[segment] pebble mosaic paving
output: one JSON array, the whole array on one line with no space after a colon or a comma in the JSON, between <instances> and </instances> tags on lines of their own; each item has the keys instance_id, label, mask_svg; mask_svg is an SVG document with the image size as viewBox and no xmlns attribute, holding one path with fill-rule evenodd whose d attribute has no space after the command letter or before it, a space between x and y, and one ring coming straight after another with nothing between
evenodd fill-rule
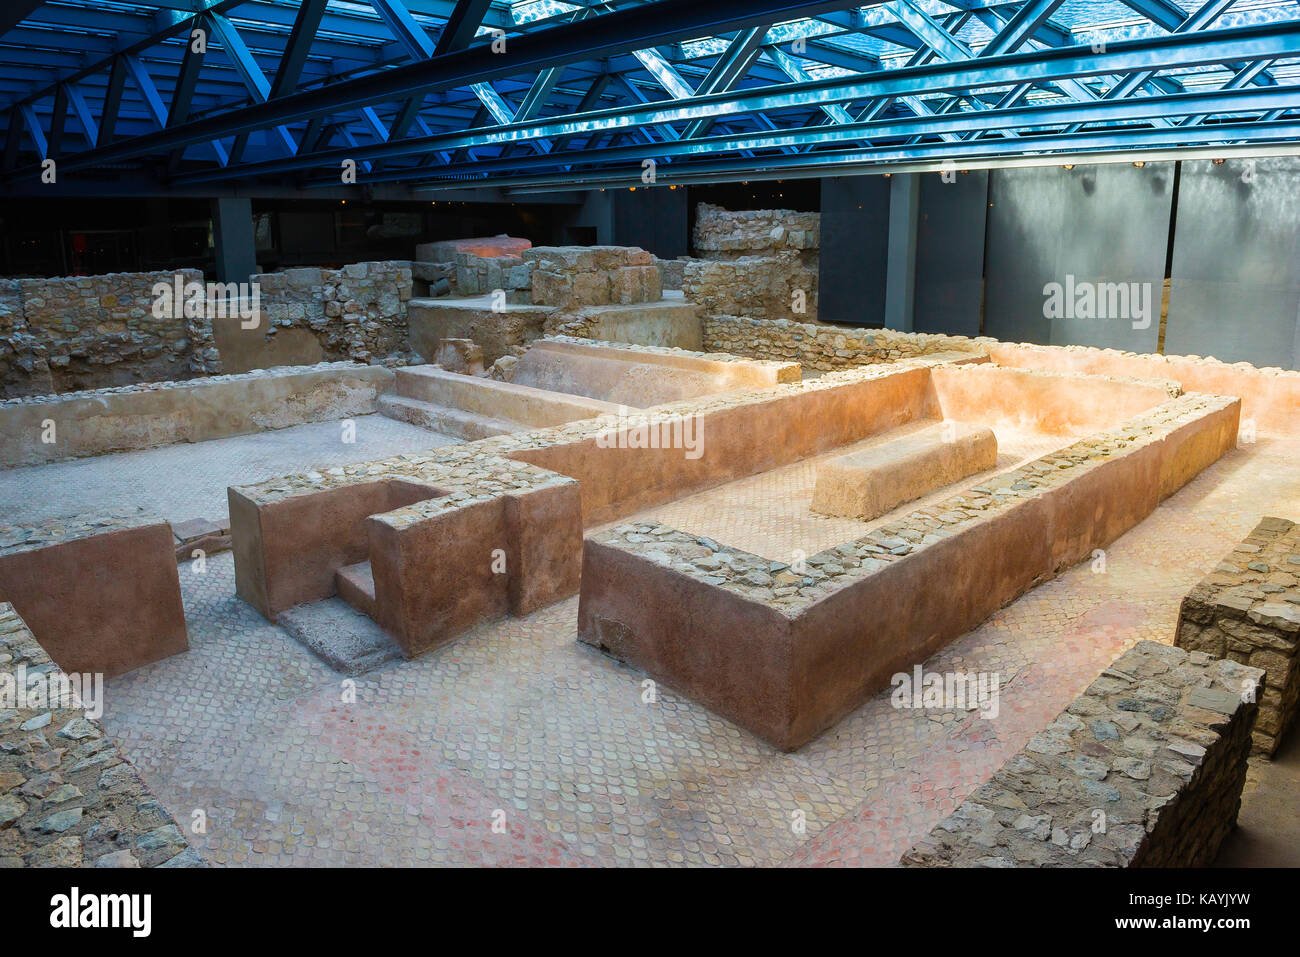
<instances>
[{"instance_id":1,"label":"pebble mosaic paving","mask_svg":"<svg viewBox=\"0 0 1300 957\"><path fill-rule=\"evenodd\" d=\"M346 704L344 679L234 596L231 556L213 556L201 574L191 563L180 567L192 650L108 683L104 722L159 797L183 824L201 808L208 825L193 843L215 865L376 865L888 865L1054 717L1108 662L1142 638L1171 642L1180 598L1265 514L1300 515L1300 480L1291 437L1263 436L1211 467L1106 551L1104 573L1085 562L1024 596L926 663L927 670L995 671L1000 677L1000 711L995 719L972 712L894 709L887 689L796 754L782 754L662 685L653 704L643 701L643 676L575 641L576 597L527 617L487 625L418 660L393 662L356 680L356 702ZM740 493L730 486L663 508L686 520L715 521L718 502ZM943 601L943 582L934 582L935 601Z\"/></svg>"},{"instance_id":2,"label":"pebble mosaic paving","mask_svg":"<svg viewBox=\"0 0 1300 957\"><path fill-rule=\"evenodd\" d=\"M0 472L0 525L17 522L33 523L67 514L146 505L173 523L201 517L216 520L227 516L227 486L248 484L317 467L348 464L455 443L460 440L375 414L354 417L355 442L343 442L343 420L311 423L255 434L8 469Z\"/></svg>"}]
</instances>

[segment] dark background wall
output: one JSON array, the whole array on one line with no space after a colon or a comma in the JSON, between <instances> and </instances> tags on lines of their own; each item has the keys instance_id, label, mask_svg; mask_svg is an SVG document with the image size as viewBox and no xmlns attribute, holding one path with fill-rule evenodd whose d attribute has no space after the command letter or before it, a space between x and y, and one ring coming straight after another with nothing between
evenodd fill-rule
<instances>
[{"instance_id":1,"label":"dark background wall","mask_svg":"<svg viewBox=\"0 0 1300 957\"><path fill-rule=\"evenodd\" d=\"M636 246L646 250L661 258L670 259L689 254L688 231L688 192L686 188L656 187L613 191L613 228L615 245Z\"/></svg>"},{"instance_id":2,"label":"dark background wall","mask_svg":"<svg viewBox=\"0 0 1300 957\"><path fill-rule=\"evenodd\" d=\"M1220 359L1300 369L1300 157L1253 160L1162 162L971 171L946 184L939 173L922 173L917 233L914 329L1056 345L1078 344L1149 353L1212 355ZM881 176L822 179L821 319L868 327L882 325L890 182ZM1044 311L1048 283L1066 284L1070 275L1077 283L1145 285L1151 321L1147 328L1134 328L1133 318L1048 318ZM1162 337L1161 308L1168 279L1167 314Z\"/></svg>"},{"instance_id":3,"label":"dark background wall","mask_svg":"<svg viewBox=\"0 0 1300 957\"><path fill-rule=\"evenodd\" d=\"M821 234L819 259L818 318L825 321L846 323L859 326L881 326L884 317L889 201L889 180L878 176L825 178L821 180Z\"/></svg>"},{"instance_id":4,"label":"dark background wall","mask_svg":"<svg viewBox=\"0 0 1300 957\"><path fill-rule=\"evenodd\" d=\"M1300 368L1300 161L1295 157L1223 162L1201 161L1183 162L1173 249L1169 319L1165 348L1170 353L1209 355L1228 361L1249 361L1257 365Z\"/></svg>"},{"instance_id":5,"label":"dark background wall","mask_svg":"<svg viewBox=\"0 0 1300 957\"><path fill-rule=\"evenodd\" d=\"M955 172L946 181L941 174L925 174L921 179L917 240L914 331L979 336L983 286L985 234L988 205L989 173L983 169L963 173Z\"/></svg>"},{"instance_id":6,"label":"dark background wall","mask_svg":"<svg viewBox=\"0 0 1300 957\"><path fill-rule=\"evenodd\" d=\"M1254 160L1166 162L959 172L950 184L938 173L919 174L914 330L991 336L1010 341L1096 345L1149 353L1160 349L1159 306L1166 277L1170 286L1163 350L1300 369L1300 157ZM410 257L419 241L508 233L542 243L615 243L641 246L666 259L687 254L697 204L707 202L733 209L821 210L819 319L869 327L883 324L889 223L889 180L881 175L800 180L594 191L559 202L399 202L298 199L252 200L257 256L261 269ZM207 199L15 199L0 203L0 276L50 276L193 267L213 272L212 209ZM1044 285L1072 276L1082 282L1151 284L1152 326L1136 330L1128 320L1046 319Z\"/></svg>"},{"instance_id":7,"label":"dark background wall","mask_svg":"<svg viewBox=\"0 0 1300 957\"><path fill-rule=\"evenodd\" d=\"M212 211L210 202L202 199L57 199L0 201L0 276L33 276L87 275L195 267L213 274L214 258L211 242ZM265 269L297 265L336 266L358 261L412 258L415 244L433 240L507 233L529 239L538 244L562 241L561 225L572 206L458 202L411 203L296 199L252 201L258 264Z\"/></svg>"},{"instance_id":8,"label":"dark background wall","mask_svg":"<svg viewBox=\"0 0 1300 957\"><path fill-rule=\"evenodd\" d=\"M1064 168L1003 169L991 171L986 276L984 334L1000 339L1064 345L1075 344L1150 353L1157 349L1175 171L1173 163L1148 163L1140 168L1127 164ZM1130 318L1046 318L1044 287L1053 282L1065 286L1072 275L1076 283L1142 283L1150 297L1150 325L1138 330Z\"/></svg>"}]
</instances>

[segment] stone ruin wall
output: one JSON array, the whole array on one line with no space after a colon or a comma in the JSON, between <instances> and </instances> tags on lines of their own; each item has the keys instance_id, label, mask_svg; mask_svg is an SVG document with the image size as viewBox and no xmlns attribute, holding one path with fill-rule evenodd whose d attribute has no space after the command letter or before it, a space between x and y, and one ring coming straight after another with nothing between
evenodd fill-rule
<instances>
[{"instance_id":1,"label":"stone ruin wall","mask_svg":"<svg viewBox=\"0 0 1300 957\"><path fill-rule=\"evenodd\" d=\"M868 329L795 322L787 319L761 319L750 316L706 315L702 320L704 349L713 352L724 352L742 356L799 362L806 368L829 371L864 365L879 364L947 352L977 353L981 351L976 340L937 334L902 333L881 329Z\"/></svg>"},{"instance_id":2,"label":"stone ruin wall","mask_svg":"<svg viewBox=\"0 0 1300 957\"><path fill-rule=\"evenodd\" d=\"M517 255L484 255L470 251L449 249L453 242L423 246L420 255L453 255L448 262L418 262L411 264L415 276L432 296L477 297L504 291L506 304L551 306L565 311L592 306L653 302L662 298L664 268L658 259L638 247L594 246L532 247L519 250Z\"/></svg>"},{"instance_id":3,"label":"stone ruin wall","mask_svg":"<svg viewBox=\"0 0 1300 957\"><path fill-rule=\"evenodd\" d=\"M211 322L202 318L161 318L154 316L154 287L158 282L172 284L179 273L183 282L202 281L202 274L195 269L176 272L117 273L98 276L0 280L0 397L37 394L122 385L145 380L183 379L219 371L220 363L213 339Z\"/></svg>"},{"instance_id":4,"label":"stone ruin wall","mask_svg":"<svg viewBox=\"0 0 1300 957\"><path fill-rule=\"evenodd\" d=\"M903 867L1193 867L1210 865L1237 819L1258 705L1244 689L1264 679L1259 669L1150 641L1142 641L1117 659L1050 724L965 799L956 810L902 856Z\"/></svg>"},{"instance_id":5,"label":"stone ruin wall","mask_svg":"<svg viewBox=\"0 0 1300 957\"><path fill-rule=\"evenodd\" d=\"M686 299L700 304L706 313L773 319L786 318L805 321L816 319L820 232L820 214L785 210L758 210L730 211L703 202L697 208L697 216L692 238L696 259L686 261L682 268L681 288Z\"/></svg>"},{"instance_id":6,"label":"stone ruin wall","mask_svg":"<svg viewBox=\"0 0 1300 957\"><path fill-rule=\"evenodd\" d=\"M797 252L803 265L815 268L817 264L820 232L820 214L786 209L730 211L707 203L701 203L697 207L692 243L696 256L702 259L732 261L743 257L758 256L765 257L788 251Z\"/></svg>"},{"instance_id":7,"label":"stone ruin wall","mask_svg":"<svg viewBox=\"0 0 1300 957\"><path fill-rule=\"evenodd\" d=\"M533 264L532 303L570 310L591 306L653 302L662 299L661 275L652 255L638 247L596 246L588 247L568 246L564 247L535 247L522 253L524 260Z\"/></svg>"},{"instance_id":8,"label":"stone ruin wall","mask_svg":"<svg viewBox=\"0 0 1300 957\"><path fill-rule=\"evenodd\" d=\"M271 356L271 364L307 364L321 361L404 362L407 339L406 304L413 292L410 262L390 261L352 264L337 270L308 268L251 276L260 286L264 325L249 331L216 331L211 317L160 318L154 314L155 285L205 281L199 270L107 274L98 276L0 280L0 398L110 388L144 382L175 381L256 367L258 355Z\"/></svg>"},{"instance_id":9,"label":"stone ruin wall","mask_svg":"<svg viewBox=\"0 0 1300 957\"><path fill-rule=\"evenodd\" d=\"M266 339L273 338L283 330L306 330L320 346L320 354L300 360L306 362L351 360L375 364L404 353L407 347L407 305L413 290L411 262L397 260L348 264L339 269L304 267L250 277L253 282L260 283L263 313L267 321Z\"/></svg>"}]
</instances>

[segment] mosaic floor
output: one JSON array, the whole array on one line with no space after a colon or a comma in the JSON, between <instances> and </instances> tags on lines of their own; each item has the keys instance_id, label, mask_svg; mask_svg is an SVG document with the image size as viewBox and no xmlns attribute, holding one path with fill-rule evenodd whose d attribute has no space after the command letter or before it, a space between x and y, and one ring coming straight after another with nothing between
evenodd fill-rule
<instances>
[{"instance_id":1,"label":"mosaic floor","mask_svg":"<svg viewBox=\"0 0 1300 957\"><path fill-rule=\"evenodd\" d=\"M36 522L68 513L146 504L172 523L197 518L219 519L227 515L227 486L257 482L317 466L348 464L461 441L377 414L354 417L355 442L344 443L341 422L331 421L305 424L267 432L6 470L0 473L0 525L16 521Z\"/></svg>"},{"instance_id":2,"label":"mosaic floor","mask_svg":"<svg viewBox=\"0 0 1300 957\"><path fill-rule=\"evenodd\" d=\"M998 672L1001 680L1001 713L991 720L972 713L895 710L885 691L795 755L782 754L663 686L653 702L643 702L642 676L575 642L576 598L521 620L497 622L417 661L392 663L355 681L355 704L347 701L350 685L234 597L230 555L209 558L205 573L180 567L192 650L109 683L104 722L183 826L201 810L207 824L194 845L215 864L383 864L888 865L1058 712L1110 660L1141 638L1170 641L1180 596L1265 514L1300 515L1300 483L1291 438L1265 437L1222 459L1109 549L1104 575L1083 564L1019 599L926 664L928 668ZM713 519L717 498L740 494L726 487L673 506L682 521ZM1250 820L1248 791L1242 829L1249 840L1269 841Z\"/></svg>"}]
</instances>

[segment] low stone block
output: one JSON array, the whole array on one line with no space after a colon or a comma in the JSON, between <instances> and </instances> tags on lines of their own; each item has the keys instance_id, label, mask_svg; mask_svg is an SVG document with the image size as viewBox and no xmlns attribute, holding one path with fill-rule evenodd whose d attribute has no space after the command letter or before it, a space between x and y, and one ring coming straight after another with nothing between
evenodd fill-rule
<instances>
[{"instance_id":1,"label":"low stone block","mask_svg":"<svg viewBox=\"0 0 1300 957\"><path fill-rule=\"evenodd\" d=\"M171 526L144 510L98 513L46 522L10 543L0 528L0 595L12 603L56 663L66 671L117 675L189 649Z\"/></svg>"},{"instance_id":2,"label":"low stone block","mask_svg":"<svg viewBox=\"0 0 1300 957\"><path fill-rule=\"evenodd\" d=\"M1261 520L1245 541L1229 552L1211 574L1196 585L1182 601L1175 642L1180 647L1228 658L1265 669L1269 692L1260 703L1261 713L1254 734L1255 752L1270 757L1276 753L1300 705L1300 565L1291 561L1300 553L1300 526L1286 519L1267 517Z\"/></svg>"},{"instance_id":3,"label":"low stone block","mask_svg":"<svg viewBox=\"0 0 1300 957\"><path fill-rule=\"evenodd\" d=\"M484 362L483 351L473 340L465 338L444 338L439 341L435 362L443 368L449 371L467 374L478 375L484 372Z\"/></svg>"},{"instance_id":4,"label":"low stone block","mask_svg":"<svg viewBox=\"0 0 1300 957\"><path fill-rule=\"evenodd\" d=\"M997 440L991 429L954 422L947 422L885 444L879 444L843 455L821 466L818 472L812 505L813 511L823 514L869 520L942 487L996 466Z\"/></svg>"}]
</instances>

